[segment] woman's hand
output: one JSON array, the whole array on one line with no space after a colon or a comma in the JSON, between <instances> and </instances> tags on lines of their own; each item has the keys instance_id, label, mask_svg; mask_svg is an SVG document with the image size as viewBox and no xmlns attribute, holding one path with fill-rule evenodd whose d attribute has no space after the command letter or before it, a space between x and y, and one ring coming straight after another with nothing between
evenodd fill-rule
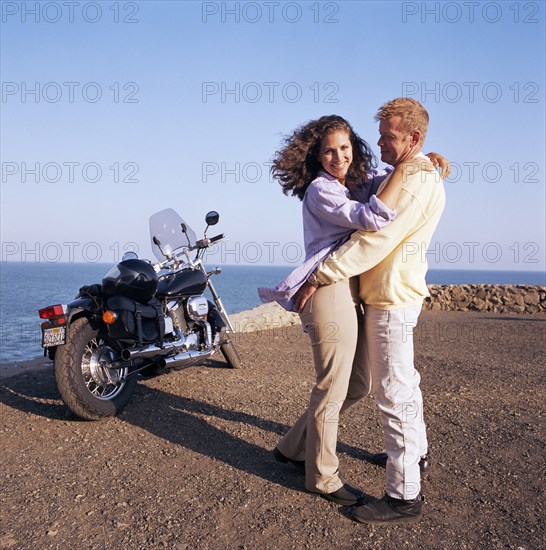
<instances>
[{"instance_id":1,"label":"woman's hand","mask_svg":"<svg viewBox=\"0 0 546 550\"><path fill-rule=\"evenodd\" d=\"M298 290L294 296L294 304L296 312L301 313L303 310L307 301L314 293L318 287L305 282Z\"/></svg>"},{"instance_id":2,"label":"woman's hand","mask_svg":"<svg viewBox=\"0 0 546 550\"><path fill-rule=\"evenodd\" d=\"M426 155L431 161L435 168L440 168L440 174L443 180L448 178L451 172L450 164L448 159L439 154L434 152L431 152Z\"/></svg>"},{"instance_id":3,"label":"woman's hand","mask_svg":"<svg viewBox=\"0 0 546 550\"><path fill-rule=\"evenodd\" d=\"M394 169L393 174L399 174L401 178L402 183L405 183L409 177L421 171L430 172L435 172L436 169L432 162L428 158L424 159L421 157L413 157L397 164Z\"/></svg>"}]
</instances>

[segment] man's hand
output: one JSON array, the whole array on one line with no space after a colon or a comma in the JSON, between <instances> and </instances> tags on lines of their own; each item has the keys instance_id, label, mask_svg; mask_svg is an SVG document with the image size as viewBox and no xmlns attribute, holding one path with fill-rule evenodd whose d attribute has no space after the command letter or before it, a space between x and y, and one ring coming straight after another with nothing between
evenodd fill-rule
<instances>
[{"instance_id":1,"label":"man's hand","mask_svg":"<svg viewBox=\"0 0 546 550\"><path fill-rule=\"evenodd\" d=\"M435 168L440 168L440 174L442 179L447 179L451 172L450 164L448 159L439 154L434 152L431 152L426 155L433 164Z\"/></svg>"},{"instance_id":2,"label":"man's hand","mask_svg":"<svg viewBox=\"0 0 546 550\"><path fill-rule=\"evenodd\" d=\"M305 282L298 290L294 296L294 301L295 309L299 314L303 310L305 305L307 301L314 293L318 287L314 286L307 282Z\"/></svg>"}]
</instances>

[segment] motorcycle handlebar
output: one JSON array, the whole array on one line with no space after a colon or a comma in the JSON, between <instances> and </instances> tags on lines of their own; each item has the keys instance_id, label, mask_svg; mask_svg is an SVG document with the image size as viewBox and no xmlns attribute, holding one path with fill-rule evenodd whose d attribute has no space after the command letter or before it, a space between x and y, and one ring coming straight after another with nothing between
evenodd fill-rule
<instances>
[{"instance_id":1,"label":"motorcycle handlebar","mask_svg":"<svg viewBox=\"0 0 546 550\"><path fill-rule=\"evenodd\" d=\"M210 238L210 242L213 243L224 238L224 234L220 234L216 236Z\"/></svg>"},{"instance_id":2,"label":"motorcycle handlebar","mask_svg":"<svg viewBox=\"0 0 546 550\"><path fill-rule=\"evenodd\" d=\"M220 234L211 238L206 237L196 242L195 246L191 247L190 250L198 250L202 249L207 248L212 244L215 242L224 238L224 234Z\"/></svg>"},{"instance_id":3,"label":"motorcycle handlebar","mask_svg":"<svg viewBox=\"0 0 546 550\"><path fill-rule=\"evenodd\" d=\"M205 238L197 241L194 246L182 246L178 248L173 251L175 258L171 257L160 263L156 264L159 271L160 270L168 266L169 264L177 262L176 258L184 254L184 250L188 251L205 249L211 244L220 240L224 238L224 234L220 234L210 238Z\"/></svg>"}]
</instances>

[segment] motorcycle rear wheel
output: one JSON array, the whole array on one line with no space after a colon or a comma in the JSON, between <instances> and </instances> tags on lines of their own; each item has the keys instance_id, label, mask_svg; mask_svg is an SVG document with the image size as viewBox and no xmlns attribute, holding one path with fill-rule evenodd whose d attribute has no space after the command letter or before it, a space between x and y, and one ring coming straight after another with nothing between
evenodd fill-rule
<instances>
[{"instance_id":1,"label":"motorcycle rear wheel","mask_svg":"<svg viewBox=\"0 0 546 550\"><path fill-rule=\"evenodd\" d=\"M220 345L220 350L226 361L229 367L235 369L241 368L241 362L240 357L232 341L228 341Z\"/></svg>"},{"instance_id":2,"label":"motorcycle rear wheel","mask_svg":"<svg viewBox=\"0 0 546 550\"><path fill-rule=\"evenodd\" d=\"M117 359L115 352L101 339L97 337L98 331L93 329L87 318L80 318L71 324L66 344L57 348L55 356L55 374L56 384L63 401L72 412L83 419L96 420L114 416L126 406L136 386L136 377L123 378L127 373L127 369L109 369L108 365Z\"/></svg>"}]
</instances>

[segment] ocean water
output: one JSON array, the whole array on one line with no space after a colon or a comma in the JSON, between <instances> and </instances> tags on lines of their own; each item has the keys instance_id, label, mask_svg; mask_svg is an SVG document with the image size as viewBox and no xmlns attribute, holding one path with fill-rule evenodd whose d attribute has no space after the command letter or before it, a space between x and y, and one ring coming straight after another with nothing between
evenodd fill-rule
<instances>
[{"instance_id":1,"label":"ocean water","mask_svg":"<svg viewBox=\"0 0 546 550\"><path fill-rule=\"evenodd\" d=\"M41 337L38 309L52 304L65 303L73 299L81 286L99 282L111 266L107 264L45 263L28 263L2 262L0 266L0 363L29 359L40 355L43 351L40 345ZM292 270L292 266L227 266L222 267L222 275L212 277L214 284L229 314L254 308L261 303L256 291L257 287L273 287ZM426 281L431 284L480 284L546 284L546 274L542 272L513 272L430 270Z\"/></svg>"}]
</instances>

